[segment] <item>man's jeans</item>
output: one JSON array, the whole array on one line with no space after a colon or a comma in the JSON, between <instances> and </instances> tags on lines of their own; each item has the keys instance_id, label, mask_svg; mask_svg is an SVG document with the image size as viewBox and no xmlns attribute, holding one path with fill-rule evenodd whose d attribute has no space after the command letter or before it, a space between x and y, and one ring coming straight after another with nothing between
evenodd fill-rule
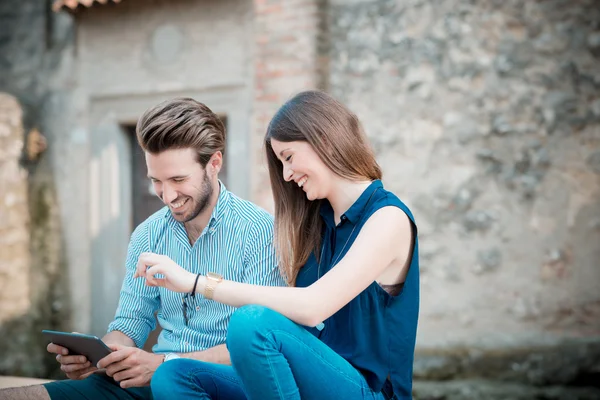
<instances>
[{"instance_id":1,"label":"man's jeans","mask_svg":"<svg viewBox=\"0 0 600 400\"><path fill-rule=\"evenodd\" d=\"M233 366L218 365L187 359L178 359L169 361L160 366L152 378L151 387L155 399L213 399L230 400L245 399L262 400L279 399L283 400L304 399L314 400L323 399L384 399L383 395L370 389L362 375L348 362L311 334L304 328L278 313L265 307L252 305L241 307L232 315L227 336L227 343Z\"/></svg>"}]
</instances>

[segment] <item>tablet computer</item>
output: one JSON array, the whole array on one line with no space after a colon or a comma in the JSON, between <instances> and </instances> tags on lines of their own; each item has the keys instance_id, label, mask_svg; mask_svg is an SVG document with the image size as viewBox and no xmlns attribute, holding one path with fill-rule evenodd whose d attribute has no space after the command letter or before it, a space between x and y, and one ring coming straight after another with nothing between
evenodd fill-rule
<instances>
[{"instance_id":1,"label":"tablet computer","mask_svg":"<svg viewBox=\"0 0 600 400\"><path fill-rule=\"evenodd\" d=\"M52 343L67 348L69 351L69 355L83 355L90 361L92 366L94 366L103 358L112 352L112 351L102 340L95 336L78 333L60 332L59 331L43 330L42 332L47 339Z\"/></svg>"}]
</instances>

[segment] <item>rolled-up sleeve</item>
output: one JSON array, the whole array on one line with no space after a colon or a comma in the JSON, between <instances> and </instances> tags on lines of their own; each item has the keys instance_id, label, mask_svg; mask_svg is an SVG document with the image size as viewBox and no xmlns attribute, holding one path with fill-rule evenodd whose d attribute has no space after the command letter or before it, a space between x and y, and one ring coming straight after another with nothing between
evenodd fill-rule
<instances>
[{"instance_id":1,"label":"rolled-up sleeve","mask_svg":"<svg viewBox=\"0 0 600 400\"><path fill-rule=\"evenodd\" d=\"M245 267L245 278L244 283L268 286L287 286L279 269L274 247L273 244L273 219L265 219L260 223L255 225L252 238L247 246L244 259Z\"/></svg>"},{"instance_id":2,"label":"rolled-up sleeve","mask_svg":"<svg viewBox=\"0 0 600 400\"><path fill-rule=\"evenodd\" d=\"M114 321L108 326L108 332L115 331L120 331L133 340L138 348L142 348L150 333L156 326L154 314L160 306L160 299L158 287L149 287L145 285L145 280L140 278L134 279L138 259L141 253L150 251L148 236L148 223L142 223L132 234L128 249L126 264L126 273L121 289L119 302Z\"/></svg>"}]
</instances>

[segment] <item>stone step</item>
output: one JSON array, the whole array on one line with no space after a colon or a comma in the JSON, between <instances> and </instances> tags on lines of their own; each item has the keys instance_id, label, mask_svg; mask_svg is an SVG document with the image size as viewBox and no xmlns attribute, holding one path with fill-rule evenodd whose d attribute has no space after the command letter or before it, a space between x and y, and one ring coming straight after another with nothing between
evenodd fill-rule
<instances>
[{"instance_id":1,"label":"stone step","mask_svg":"<svg viewBox=\"0 0 600 400\"><path fill-rule=\"evenodd\" d=\"M430 381L443 381L477 379L496 381L513 382L535 387L556 386L596 386L600 380L600 337L562 340L556 343L541 344L525 343L518 346L494 347L478 347L474 345L455 346L435 349L418 349L416 353L413 374L415 380Z\"/></svg>"},{"instance_id":2,"label":"stone step","mask_svg":"<svg viewBox=\"0 0 600 400\"><path fill-rule=\"evenodd\" d=\"M482 380L454 380L452 381L415 381L413 387L414 400L533 400L600 400L600 387L579 387L557 386L536 387L524 384Z\"/></svg>"}]
</instances>

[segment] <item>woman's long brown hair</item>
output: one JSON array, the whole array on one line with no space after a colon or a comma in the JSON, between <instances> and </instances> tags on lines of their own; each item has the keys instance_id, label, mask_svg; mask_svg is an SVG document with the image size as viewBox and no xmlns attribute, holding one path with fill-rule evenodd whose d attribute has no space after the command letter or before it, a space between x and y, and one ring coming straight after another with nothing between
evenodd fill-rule
<instances>
[{"instance_id":1,"label":"woman's long brown hair","mask_svg":"<svg viewBox=\"0 0 600 400\"><path fill-rule=\"evenodd\" d=\"M358 181L381 179L382 173L357 117L342 104L324 92L316 91L307 91L298 94L281 107L270 122L265 138L265 146L275 209L275 243L281 270L290 285L294 286L299 271L314 251L317 261L320 257L318 250L321 244L322 222L319 211L322 200L309 201L302 189L293 182L286 182L283 177L282 165L271 147L271 139L283 142L304 141L309 143L326 166L337 175L347 180Z\"/></svg>"}]
</instances>

